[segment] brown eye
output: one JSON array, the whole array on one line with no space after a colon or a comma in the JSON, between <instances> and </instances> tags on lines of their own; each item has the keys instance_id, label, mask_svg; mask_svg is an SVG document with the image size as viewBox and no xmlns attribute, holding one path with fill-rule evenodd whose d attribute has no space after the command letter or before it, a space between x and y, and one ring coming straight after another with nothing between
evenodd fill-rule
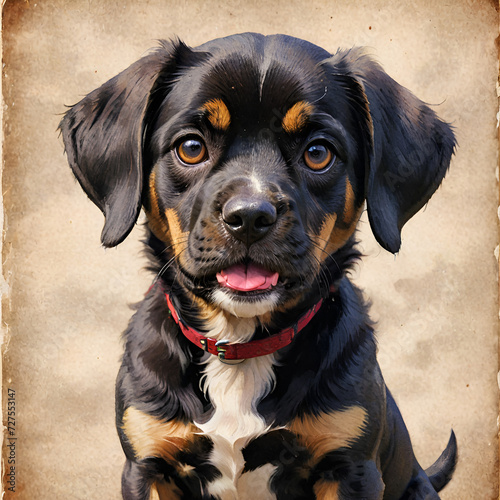
<instances>
[{"instance_id":1,"label":"brown eye","mask_svg":"<svg viewBox=\"0 0 500 500\"><path fill-rule=\"evenodd\" d=\"M335 159L335 155L332 151L328 145L322 142L315 142L308 146L304 153L304 161L307 167L315 171L323 170L329 166Z\"/></svg>"},{"instance_id":2,"label":"brown eye","mask_svg":"<svg viewBox=\"0 0 500 500\"><path fill-rule=\"evenodd\" d=\"M188 138L180 143L176 148L177 154L180 160L184 163L188 165L196 165L201 163L205 161L208 157L207 149L203 141L199 139L195 138Z\"/></svg>"}]
</instances>

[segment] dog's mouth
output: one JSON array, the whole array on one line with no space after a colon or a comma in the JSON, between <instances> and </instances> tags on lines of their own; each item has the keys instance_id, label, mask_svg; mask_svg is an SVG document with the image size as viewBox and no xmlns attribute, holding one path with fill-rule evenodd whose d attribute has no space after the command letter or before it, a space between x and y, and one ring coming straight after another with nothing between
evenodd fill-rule
<instances>
[{"instance_id":1,"label":"dog's mouth","mask_svg":"<svg viewBox=\"0 0 500 500\"><path fill-rule=\"evenodd\" d=\"M277 271L267 268L250 260L229 265L216 273L217 286L212 290L210 297L214 304L239 317L255 317L272 311L283 298L285 293L285 282Z\"/></svg>"},{"instance_id":2,"label":"dog's mouth","mask_svg":"<svg viewBox=\"0 0 500 500\"><path fill-rule=\"evenodd\" d=\"M247 258L237 261L221 263L218 270L209 271L197 276L189 273L181 265L179 268L184 284L191 292L209 302L228 311L237 316L248 317L267 313L301 293L304 286L305 280L298 275L291 275L284 269L279 268L273 263L266 264Z\"/></svg>"},{"instance_id":3,"label":"dog's mouth","mask_svg":"<svg viewBox=\"0 0 500 500\"><path fill-rule=\"evenodd\" d=\"M279 278L279 273L267 269L253 262L243 262L227 267L216 274L217 281L222 288L226 288L238 292L245 292L268 291L277 285Z\"/></svg>"},{"instance_id":4,"label":"dog's mouth","mask_svg":"<svg viewBox=\"0 0 500 500\"><path fill-rule=\"evenodd\" d=\"M286 268L282 269L270 264L268 265L256 262L251 259L246 259L235 262L227 262L221 265L218 271L204 273L200 276L190 275L184 268L180 267L181 274L177 277L183 276L184 285L193 293L208 302L227 311L238 317L253 317L265 314L275 310L278 305L283 304L297 296L303 291L305 280L297 275L292 277L287 273Z\"/></svg>"},{"instance_id":5,"label":"dog's mouth","mask_svg":"<svg viewBox=\"0 0 500 500\"><path fill-rule=\"evenodd\" d=\"M229 296L243 300L253 300L259 297L264 297L279 290L281 294L290 292L297 287L297 279L283 274L270 266L265 266L248 258L238 262L228 263L219 270L212 273L204 273L200 276L193 275L181 266L179 268L184 279L184 283L195 293L205 296L219 290Z\"/></svg>"}]
</instances>

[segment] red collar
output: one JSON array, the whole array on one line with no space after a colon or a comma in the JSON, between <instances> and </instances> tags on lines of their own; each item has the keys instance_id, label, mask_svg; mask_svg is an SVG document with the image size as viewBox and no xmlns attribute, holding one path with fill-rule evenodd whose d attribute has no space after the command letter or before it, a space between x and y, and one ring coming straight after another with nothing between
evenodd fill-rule
<instances>
[{"instance_id":1,"label":"red collar","mask_svg":"<svg viewBox=\"0 0 500 500\"><path fill-rule=\"evenodd\" d=\"M311 320L321 307L323 298L310 309L292 326L282 330L278 333L266 338L243 343L230 343L224 340L218 341L203 334L187 325L180 317L173 304L168 293L165 293L167 304L173 318L180 328L185 337L197 346L214 355L218 356L220 360L239 360L262 356L270 354L290 344L297 333L301 331Z\"/></svg>"}]
</instances>

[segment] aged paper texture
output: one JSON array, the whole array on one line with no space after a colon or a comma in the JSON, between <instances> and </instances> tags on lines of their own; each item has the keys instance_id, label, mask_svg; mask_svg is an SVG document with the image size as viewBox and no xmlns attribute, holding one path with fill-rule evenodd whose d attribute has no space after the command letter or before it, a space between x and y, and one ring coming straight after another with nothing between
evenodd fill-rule
<instances>
[{"instance_id":1,"label":"aged paper texture","mask_svg":"<svg viewBox=\"0 0 500 500\"><path fill-rule=\"evenodd\" d=\"M366 222L361 224L363 259L357 279L372 300L383 373L405 417L418 458L425 468L439 456L453 427L458 438L460 458L455 477L441 497L448 500L497 499L497 264L494 253L497 242L497 164L496 97L498 14L493 2L485 0L428 1L310 1L290 0L266 1L78 0L8 0L3 7L4 195L3 272L8 288L3 295L3 407L6 430L3 447L4 486L6 499L120 499L120 474L124 459L114 427L114 384L122 348L120 337L132 313L128 305L141 299L151 282L140 247L141 224L118 249L102 250L99 240L103 217L72 178L56 128L64 110L136 60L161 39L178 36L192 47L219 36L245 31L280 32L304 38L335 52L338 47L366 46L392 77L435 108L439 115L455 127L459 145L447 178L431 201L404 229L402 250L396 258L377 246Z\"/></svg>"}]
</instances>

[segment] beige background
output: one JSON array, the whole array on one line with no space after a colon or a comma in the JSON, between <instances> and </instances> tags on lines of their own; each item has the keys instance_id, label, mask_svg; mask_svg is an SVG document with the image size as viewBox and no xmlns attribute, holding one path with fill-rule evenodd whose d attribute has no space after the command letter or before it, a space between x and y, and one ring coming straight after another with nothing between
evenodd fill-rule
<instances>
[{"instance_id":1,"label":"beige background","mask_svg":"<svg viewBox=\"0 0 500 500\"><path fill-rule=\"evenodd\" d=\"M3 184L5 217L3 272L9 289L2 302L6 337L4 345L4 403L7 388L16 389L16 494L7 493L6 498L39 499L118 499L123 458L114 427L114 381L121 351L120 335L131 314L127 304L140 300L150 283L140 251L141 226L137 227L125 243L116 249L104 251L98 244L103 218L72 179L56 129L65 104L72 104L141 56L160 39L177 35L193 46L215 37L243 31L282 32L310 40L329 49L365 44L393 77L436 108L439 114L455 126L460 146L445 182L425 209L403 231L403 249L396 259L376 245L366 222L361 224L365 257L356 274L373 302L373 316L378 322L379 355L385 377L402 410L422 465L429 466L444 448L452 426L459 440L460 462L454 479L441 498L459 500L497 498L497 275L494 251L497 241L497 161L496 100L498 14L492 1L482 0L426 1L297 1L177 1L19 0L6 2L3 11L4 75L4 169Z\"/></svg>"}]
</instances>

